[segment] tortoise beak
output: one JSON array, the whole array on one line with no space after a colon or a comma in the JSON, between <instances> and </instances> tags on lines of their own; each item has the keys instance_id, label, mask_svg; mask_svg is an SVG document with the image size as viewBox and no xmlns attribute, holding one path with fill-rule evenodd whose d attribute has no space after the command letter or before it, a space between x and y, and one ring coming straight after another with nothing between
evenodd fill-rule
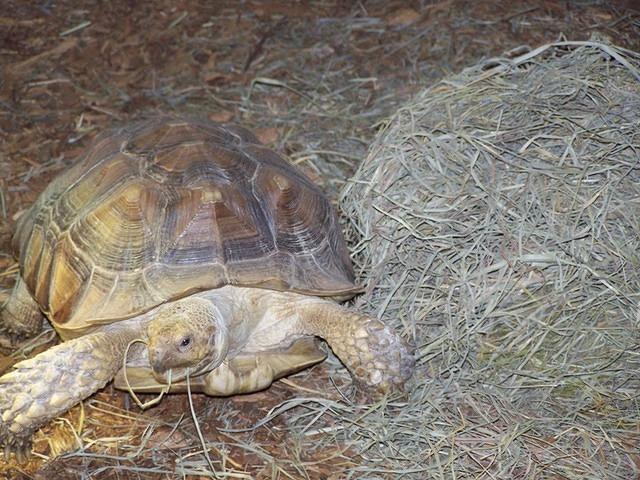
<instances>
[{"instance_id":1,"label":"tortoise beak","mask_svg":"<svg viewBox=\"0 0 640 480\"><path fill-rule=\"evenodd\" d=\"M162 375L167 372L168 368L166 366L166 360L163 353L158 349L149 349L149 358L150 364L154 373Z\"/></svg>"},{"instance_id":2,"label":"tortoise beak","mask_svg":"<svg viewBox=\"0 0 640 480\"><path fill-rule=\"evenodd\" d=\"M156 380L158 382L162 384L168 384L170 376L174 381L176 378L175 371L172 371L172 369L166 367L166 361L159 352L150 352L150 363L153 376Z\"/></svg>"},{"instance_id":3,"label":"tortoise beak","mask_svg":"<svg viewBox=\"0 0 640 480\"><path fill-rule=\"evenodd\" d=\"M163 362L159 360L157 360L153 362L152 361L151 365L154 372L158 374L164 374L167 370L164 366Z\"/></svg>"}]
</instances>

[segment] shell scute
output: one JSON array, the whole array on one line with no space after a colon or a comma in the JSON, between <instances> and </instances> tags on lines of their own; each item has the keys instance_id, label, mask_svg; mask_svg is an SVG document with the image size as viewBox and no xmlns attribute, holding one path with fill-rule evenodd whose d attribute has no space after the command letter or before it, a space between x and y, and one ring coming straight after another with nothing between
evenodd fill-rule
<instances>
[{"instance_id":1,"label":"shell scute","mask_svg":"<svg viewBox=\"0 0 640 480\"><path fill-rule=\"evenodd\" d=\"M143 122L129 129L128 139L123 147L124 151L139 155L151 154L170 147L204 141L226 144L236 139L222 128L207 129L203 122L172 119L159 122L154 120Z\"/></svg>"}]
</instances>

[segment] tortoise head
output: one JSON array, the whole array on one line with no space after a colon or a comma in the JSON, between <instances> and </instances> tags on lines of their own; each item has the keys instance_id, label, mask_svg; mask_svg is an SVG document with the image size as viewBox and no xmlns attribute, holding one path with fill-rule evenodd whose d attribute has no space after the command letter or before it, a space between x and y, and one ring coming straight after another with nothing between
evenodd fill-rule
<instances>
[{"instance_id":1,"label":"tortoise head","mask_svg":"<svg viewBox=\"0 0 640 480\"><path fill-rule=\"evenodd\" d=\"M197 374L212 370L222 363L228 352L228 340L225 320L218 309L209 301L196 297L188 297L172 303L161 309L149 323L147 327L148 351L150 364L155 375L160 380L166 383L169 370L174 370L171 380L178 380L186 374L186 368L192 374Z\"/></svg>"}]
</instances>

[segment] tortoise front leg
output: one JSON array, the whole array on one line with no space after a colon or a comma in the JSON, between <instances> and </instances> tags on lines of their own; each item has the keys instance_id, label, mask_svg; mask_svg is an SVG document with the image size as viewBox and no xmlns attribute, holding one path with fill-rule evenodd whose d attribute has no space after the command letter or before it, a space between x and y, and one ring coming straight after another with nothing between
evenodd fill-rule
<instances>
[{"instance_id":1,"label":"tortoise front leg","mask_svg":"<svg viewBox=\"0 0 640 480\"><path fill-rule=\"evenodd\" d=\"M14 366L13 370L0 378L0 445L4 446L6 456L11 451L15 452L19 460L23 460L30 451L32 434L38 428L101 388L110 381L121 366L125 349L130 341L140 336L139 323L128 321L112 325L101 331L78 338L56 346Z\"/></svg>"},{"instance_id":2,"label":"tortoise front leg","mask_svg":"<svg viewBox=\"0 0 640 480\"><path fill-rule=\"evenodd\" d=\"M333 351L349 370L359 391L367 396L375 397L397 390L402 390L406 381L412 376L415 361L409 345L391 329L375 318L358 313L327 300L303 298L288 304L287 309L293 307L296 314L299 333L318 336L326 340Z\"/></svg>"},{"instance_id":3,"label":"tortoise front leg","mask_svg":"<svg viewBox=\"0 0 640 480\"><path fill-rule=\"evenodd\" d=\"M41 331L44 317L38 305L32 297L22 279L18 278L9 299L0 309L0 348L5 349L10 349L15 348L16 344L19 340L29 338L36 335Z\"/></svg>"}]
</instances>

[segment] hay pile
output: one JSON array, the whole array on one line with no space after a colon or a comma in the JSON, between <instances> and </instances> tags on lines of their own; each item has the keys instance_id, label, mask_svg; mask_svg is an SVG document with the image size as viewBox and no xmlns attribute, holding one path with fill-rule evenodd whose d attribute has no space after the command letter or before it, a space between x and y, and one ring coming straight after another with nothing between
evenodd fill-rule
<instances>
[{"instance_id":1,"label":"hay pile","mask_svg":"<svg viewBox=\"0 0 640 480\"><path fill-rule=\"evenodd\" d=\"M369 290L359 301L361 307L385 319L417 343L420 370L408 403L337 414L353 421L345 436L357 441L365 463L351 473L357 478L633 478L640 467L638 314L640 250L640 55L595 42L563 43L546 46L515 59L493 59L428 89L386 123L341 199L357 262Z\"/></svg>"}]
</instances>

